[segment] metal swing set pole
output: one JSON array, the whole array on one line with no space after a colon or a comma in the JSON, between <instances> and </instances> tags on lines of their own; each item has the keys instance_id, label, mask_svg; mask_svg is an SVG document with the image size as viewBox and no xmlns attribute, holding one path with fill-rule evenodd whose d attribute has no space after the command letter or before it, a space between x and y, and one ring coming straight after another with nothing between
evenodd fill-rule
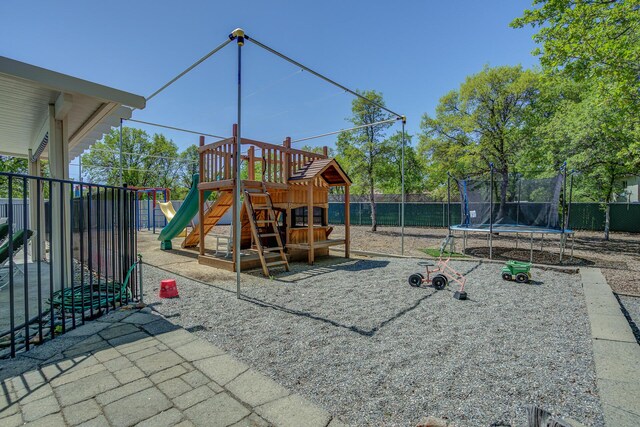
<instances>
[{"instance_id":1,"label":"metal swing set pole","mask_svg":"<svg viewBox=\"0 0 640 427\"><path fill-rule=\"evenodd\" d=\"M237 67L237 134L235 143L233 156L235 173L234 179L235 183L234 188L234 208L233 212L234 216L233 221L234 236L233 239L234 249L233 253L236 273L236 293L238 300L241 296L241 253L240 249L241 241L241 228L240 217L241 207L240 203L241 171L241 120L242 106L241 102L242 86L242 75L241 71L242 47L244 45L245 35L243 30L239 28L231 33L230 38L236 39L238 48Z\"/></svg>"}]
</instances>

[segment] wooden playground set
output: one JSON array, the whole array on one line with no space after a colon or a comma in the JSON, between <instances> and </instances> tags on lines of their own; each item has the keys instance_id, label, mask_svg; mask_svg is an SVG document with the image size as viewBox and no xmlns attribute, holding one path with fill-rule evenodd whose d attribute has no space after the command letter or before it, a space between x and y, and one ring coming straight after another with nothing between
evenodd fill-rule
<instances>
[{"instance_id":1,"label":"wooden playground set","mask_svg":"<svg viewBox=\"0 0 640 427\"><path fill-rule=\"evenodd\" d=\"M352 182L335 159L328 158L326 146L321 154L291 148L291 138L286 138L281 146L274 144L243 138L238 142L237 128L234 124L232 137L205 145L204 137L200 136L199 153L199 181L194 180L190 193L169 224L160 235L162 249L171 249L171 238L179 236L195 216L197 207L197 225L191 227L181 245L185 249L199 249L198 263L235 272L234 257L229 255L241 251L241 270L261 267L265 276L270 276L272 268L279 267L289 271L289 262L306 260L312 265L316 257L328 255L330 246L344 245L344 256L348 258L350 254L349 235L349 188ZM240 209L241 240L237 243L231 236L225 236L230 251L223 253L216 248L207 248L205 238L229 209ZM333 229L328 223L328 195L331 187L343 187L345 198L345 237L338 239L329 238ZM236 143L240 144L242 181L236 182L233 155ZM238 206L234 206L234 193L238 184L244 201ZM234 237L237 224L233 223L232 228ZM213 203L206 205L207 199L213 199Z\"/></svg>"}]
</instances>

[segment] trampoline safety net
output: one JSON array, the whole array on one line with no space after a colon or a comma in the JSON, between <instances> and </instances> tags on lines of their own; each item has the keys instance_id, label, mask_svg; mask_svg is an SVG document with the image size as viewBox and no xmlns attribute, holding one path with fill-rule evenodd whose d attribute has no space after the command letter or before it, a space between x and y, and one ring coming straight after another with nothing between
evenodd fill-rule
<instances>
[{"instance_id":1,"label":"trampoline safety net","mask_svg":"<svg viewBox=\"0 0 640 427\"><path fill-rule=\"evenodd\" d=\"M493 225L520 227L531 227L561 230L561 225L559 217L559 205L563 182L563 174L552 178L524 179L514 175L505 184L500 177L494 177L493 182L489 180L461 180L457 182L461 197L461 222L460 227L481 229L488 228ZM491 200L493 200L493 209L491 209Z\"/></svg>"}]
</instances>

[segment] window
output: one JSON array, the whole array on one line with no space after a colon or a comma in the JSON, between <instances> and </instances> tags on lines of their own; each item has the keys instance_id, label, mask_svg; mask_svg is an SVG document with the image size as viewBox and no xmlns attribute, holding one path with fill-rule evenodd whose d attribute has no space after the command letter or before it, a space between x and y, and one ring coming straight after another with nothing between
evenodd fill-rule
<instances>
[{"instance_id":1,"label":"window","mask_svg":"<svg viewBox=\"0 0 640 427\"><path fill-rule=\"evenodd\" d=\"M308 207L303 207L292 210L292 227L305 227L308 225L307 218ZM313 216L313 221L314 225L328 225L324 223L324 208L318 207L314 207Z\"/></svg>"}]
</instances>

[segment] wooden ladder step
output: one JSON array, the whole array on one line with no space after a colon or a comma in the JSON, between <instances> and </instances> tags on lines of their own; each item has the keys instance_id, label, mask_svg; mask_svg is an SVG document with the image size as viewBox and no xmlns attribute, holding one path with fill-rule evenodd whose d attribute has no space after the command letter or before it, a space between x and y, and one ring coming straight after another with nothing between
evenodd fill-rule
<instances>
[{"instance_id":1,"label":"wooden ladder step","mask_svg":"<svg viewBox=\"0 0 640 427\"><path fill-rule=\"evenodd\" d=\"M263 233L265 234L260 234L261 239L262 238L269 237L274 237L278 235L275 233Z\"/></svg>"},{"instance_id":2,"label":"wooden ladder step","mask_svg":"<svg viewBox=\"0 0 640 427\"><path fill-rule=\"evenodd\" d=\"M266 263L267 268L268 267L271 267L283 265L288 265L288 262L286 261L274 261L276 262Z\"/></svg>"},{"instance_id":3,"label":"wooden ladder step","mask_svg":"<svg viewBox=\"0 0 640 427\"><path fill-rule=\"evenodd\" d=\"M266 197L270 194L267 193L259 192L247 192L246 194L250 196L251 197L255 196Z\"/></svg>"},{"instance_id":4,"label":"wooden ladder step","mask_svg":"<svg viewBox=\"0 0 640 427\"><path fill-rule=\"evenodd\" d=\"M255 210L268 210L272 209L272 207L268 205L252 205L252 208Z\"/></svg>"},{"instance_id":5,"label":"wooden ladder step","mask_svg":"<svg viewBox=\"0 0 640 427\"><path fill-rule=\"evenodd\" d=\"M278 221L272 220L257 220L254 222L259 223L267 223L265 224L271 223L275 223Z\"/></svg>"},{"instance_id":6,"label":"wooden ladder step","mask_svg":"<svg viewBox=\"0 0 640 427\"><path fill-rule=\"evenodd\" d=\"M278 252L284 249L283 247L263 247L263 252Z\"/></svg>"}]
</instances>

